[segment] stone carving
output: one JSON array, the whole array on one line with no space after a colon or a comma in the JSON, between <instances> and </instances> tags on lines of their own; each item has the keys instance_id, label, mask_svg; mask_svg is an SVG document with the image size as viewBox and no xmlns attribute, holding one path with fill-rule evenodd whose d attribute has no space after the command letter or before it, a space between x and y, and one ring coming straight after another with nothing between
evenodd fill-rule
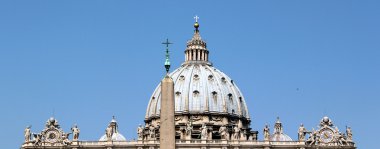
<instances>
[{"instance_id":1,"label":"stone carving","mask_svg":"<svg viewBox=\"0 0 380 149\"><path fill-rule=\"evenodd\" d=\"M313 128L309 137L307 141L306 142L310 145L317 144L318 142L317 135L317 131L313 129L315 128Z\"/></svg>"},{"instance_id":2,"label":"stone carving","mask_svg":"<svg viewBox=\"0 0 380 149\"><path fill-rule=\"evenodd\" d=\"M30 127L28 127L26 128L24 133L25 137L25 141L28 142L33 143L34 146L49 145L53 146L56 145L69 145L72 143L71 142L68 138L71 133L65 133L60 127L57 120L55 118L51 117L52 118L49 118L45 124L45 128L39 133L31 133L30 131ZM33 139L31 139L30 135L33 135Z\"/></svg>"},{"instance_id":3,"label":"stone carving","mask_svg":"<svg viewBox=\"0 0 380 149\"><path fill-rule=\"evenodd\" d=\"M183 117L181 116L175 116L175 121L179 121L183 119Z\"/></svg>"},{"instance_id":4,"label":"stone carving","mask_svg":"<svg viewBox=\"0 0 380 149\"><path fill-rule=\"evenodd\" d=\"M305 140L306 129L302 123L301 124L298 130L298 140L301 142Z\"/></svg>"},{"instance_id":5,"label":"stone carving","mask_svg":"<svg viewBox=\"0 0 380 149\"><path fill-rule=\"evenodd\" d=\"M193 129L192 123L193 122L189 121L188 122L186 125L186 135L191 135L191 133Z\"/></svg>"},{"instance_id":6,"label":"stone carving","mask_svg":"<svg viewBox=\"0 0 380 149\"><path fill-rule=\"evenodd\" d=\"M216 121L217 122L222 121L222 117L214 116L210 118L213 120L211 121Z\"/></svg>"},{"instance_id":7,"label":"stone carving","mask_svg":"<svg viewBox=\"0 0 380 149\"><path fill-rule=\"evenodd\" d=\"M326 116L324 117L323 118L320 123L320 126L325 126L325 125L329 126L333 126L333 124L331 120Z\"/></svg>"},{"instance_id":8,"label":"stone carving","mask_svg":"<svg viewBox=\"0 0 380 149\"><path fill-rule=\"evenodd\" d=\"M156 136L155 131L155 127L154 126L150 124L149 127L149 138L151 139L155 139L155 134Z\"/></svg>"},{"instance_id":9,"label":"stone carving","mask_svg":"<svg viewBox=\"0 0 380 149\"><path fill-rule=\"evenodd\" d=\"M269 133L270 130L268 125L266 124L263 130L264 138L265 141L269 141L270 139L270 131Z\"/></svg>"},{"instance_id":10,"label":"stone carving","mask_svg":"<svg viewBox=\"0 0 380 149\"><path fill-rule=\"evenodd\" d=\"M198 121L203 119L203 117L201 116L195 115L194 117L194 114L191 118L192 121Z\"/></svg>"},{"instance_id":11,"label":"stone carving","mask_svg":"<svg viewBox=\"0 0 380 149\"><path fill-rule=\"evenodd\" d=\"M63 145L67 145L71 144L71 141L67 138L69 138L70 133L63 133L61 139L62 137L62 143Z\"/></svg>"},{"instance_id":12,"label":"stone carving","mask_svg":"<svg viewBox=\"0 0 380 149\"><path fill-rule=\"evenodd\" d=\"M31 139L31 129L30 131L31 126L27 126L24 131L25 143L29 142Z\"/></svg>"},{"instance_id":13,"label":"stone carving","mask_svg":"<svg viewBox=\"0 0 380 149\"><path fill-rule=\"evenodd\" d=\"M108 126L105 131L106 132L107 140L110 141L112 140L113 133L114 133L112 128L111 125L108 125Z\"/></svg>"},{"instance_id":14,"label":"stone carving","mask_svg":"<svg viewBox=\"0 0 380 149\"><path fill-rule=\"evenodd\" d=\"M203 123L201 129L200 127L201 133L201 139L204 140L208 139L208 129L205 123Z\"/></svg>"},{"instance_id":15,"label":"stone carving","mask_svg":"<svg viewBox=\"0 0 380 149\"><path fill-rule=\"evenodd\" d=\"M347 137L347 141L352 141L352 131L350 127L347 127L346 130Z\"/></svg>"},{"instance_id":16,"label":"stone carving","mask_svg":"<svg viewBox=\"0 0 380 149\"><path fill-rule=\"evenodd\" d=\"M138 140L143 140L143 136L144 134L143 133L144 129L141 124L140 124L138 128L137 127Z\"/></svg>"},{"instance_id":17,"label":"stone carving","mask_svg":"<svg viewBox=\"0 0 380 149\"><path fill-rule=\"evenodd\" d=\"M42 141L42 134L33 134L34 138L34 145L36 146L40 146Z\"/></svg>"},{"instance_id":18,"label":"stone carving","mask_svg":"<svg viewBox=\"0 0 380 149\"><path fill-rule=\"evenodd\" d=\"M347 144L347 142L344 135L341 133L337 134L338 145L339 144L341 146Z\"/></svg>"},{"instance_id":19,"label":"stone carving","mask_svg":"<svg viewBox=\"0 0 380 149\"><path fill-rule=\"evenodd\" d=\"M58 121L54 118L52 117L48 120L47 121L45 127L47 128L56 127L54 128L59 128L59 126Z\"/></svg>"},{"instance_id":20,"label":"stone carving","mask_svg":"<svg viewBox=\"0 0 380 149\"><path fill-rule=\"evenodd\" d=\"M219 130L219 133L221 137L221 139L224 139L229 140L228 132L227 131L227 127L226 129L225 125L222 125Z\"/></svg>"},{"instance_id":21,"label":"stone carving","mask_svg":"<svg viewBox=\"0 0 380 149\"><path fill-rule=\"evenodd\" d=\"M78 141L79 137L80 130L79 129L75 123L74 127L71 128L71 130L73 134L73 141Z\"/></svg>"},{"instance_id":22,"label":"stone carving","mask_svg":"<svg viewBox=\"0 0 380 149\"><path fill-rule=\"evenodd\" d=\"M236 126L235 125L233 129L234 129L233 139L235 140L239 140L240 136L240 129Z\"/></svg>"},{"instance_id":23,"label":"stone carving","mask_svg":"<svg viewBox=\"0 0 380 149\"><path fill-rule=\"evenodd\" d=\"M316 130L313 129L311 132L306 132L311 134L308 136L310 137L306 140L306 144L309 145L328 146L337 146L335 145L343 146L350 145L351 141L349 141L350 135L352 139L352 134L350 128L346 127L346 135L339 131L338 127L333 124L331 120L326 116L321 119L318 129Z\"/></svg>"}]
</instances>

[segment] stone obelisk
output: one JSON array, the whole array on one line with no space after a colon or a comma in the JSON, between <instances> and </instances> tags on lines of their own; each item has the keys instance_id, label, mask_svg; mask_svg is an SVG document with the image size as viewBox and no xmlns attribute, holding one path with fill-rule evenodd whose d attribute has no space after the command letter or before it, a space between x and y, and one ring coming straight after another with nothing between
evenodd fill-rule
<instances>
[{"instance_id":1,"label":"stone obelisk","mask_svg":"<svg viewBox=\"0 0 380 149\"><path fill-rule=\"evenodd\" d=\"M174 83L172 79L168 74L170 66L169 58L168 45L170 44L168 40L167 39L166 43L162 43L167 45L166 56L165 66L167 73L163 80L161 82L161 102L160 123L160 149L175 149L175 126L174 115L175 111L174 90Z\"/></svg>"}]
</instances>

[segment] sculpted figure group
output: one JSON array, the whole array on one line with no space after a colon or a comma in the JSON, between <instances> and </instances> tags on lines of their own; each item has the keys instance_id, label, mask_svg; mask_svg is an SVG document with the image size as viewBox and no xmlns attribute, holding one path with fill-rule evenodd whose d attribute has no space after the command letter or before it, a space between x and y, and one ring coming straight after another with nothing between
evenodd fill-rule
<instances>
[{"instance_id":1,"label":"sculpted figure group","mask_svg":"<svg viewBox=\"0 0 380 149\"><path fill-rule=\"evenodd\" d=\"M56 143L64 145L69 145L74 141L78 141L80 131L76 124L71 129L72 132L68 133L63 132L60 128L58 122L58 121L53 118L51 118L46 122L45 127L45 129L39 133L32 133L31 130L31 126L27 126L24 131L24 143L31 143L36 146L40 146L43 142L47 142L51 144L56 144ZM69 136L70 134L74 134L73 135L72 141L69 140ZM51 135L55 137L54 138L50 138L50 134Z\"/></svg>"}]
</instances>

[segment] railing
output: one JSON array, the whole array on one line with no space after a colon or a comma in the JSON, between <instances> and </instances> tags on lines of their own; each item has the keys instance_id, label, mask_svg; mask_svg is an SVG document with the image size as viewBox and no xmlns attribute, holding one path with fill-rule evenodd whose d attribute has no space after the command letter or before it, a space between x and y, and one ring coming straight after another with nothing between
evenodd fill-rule
<instances>
[{"instance_id":1,"label":"railing","mask_svg":"<svg viewBox=\"0 0 380 149\"><path fill-rule=\"evenodd\" d=\"M198 145L204 144L211 145L232 145L253 146L305 146L309 146L304 143L306 142L292 141L260 141L238 140L204 140L198 139L186 140L182 140L178 139L177 141L176 139L176 145L180 145L179 146L187 144L187 145L191 144ZM139 140L135 141L75 141L71 143L71 146L90 146L94 147L99 146L145 146L159 145L159 140ZM27 148L29 147L36 146L32 143L26 143L22 146ZM347 143L342 146L354 146L356 145L352 142L347 142ZM61 144L56 144L52 146L64 146ZM331 145L333 144L329 145L326 146L336 146L337 144ZM40 145L45 146L43 142L42 144Z\"/></svg>"}]
</instances>

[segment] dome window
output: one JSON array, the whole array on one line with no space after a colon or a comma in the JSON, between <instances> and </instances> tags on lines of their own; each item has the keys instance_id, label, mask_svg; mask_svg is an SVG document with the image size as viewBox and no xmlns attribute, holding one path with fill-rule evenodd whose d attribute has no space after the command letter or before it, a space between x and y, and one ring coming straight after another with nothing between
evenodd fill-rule
<instances>
[{"instance_id":1,"label":"dome window","mask_svg":"<svg viewBox=\"0 0 380 149\"><path fill-rule=\"evenodd\" d=\"M223 77L221 79L223 83L226 83L226 79L227 78Z\"/></svg>"},{"instance_id":2,"label":"dome window","mask_svg":"<svg viewBox=\"0 0 380 149\"><path fill-rule=\"evenodd\" d=\"M213 76L211 75L209 75L208 78L208 80L213 80Z\"/></svg>"},{"instance_id":3,"label":"dome window","mask_svg":"<svg viewBox=\"0 0 380 149\"><path fill-rule=\"evenodd\" d=\"M233 105L233 97L231 93L229 93L228 96L229 101L232 102Z\"/></svg>"},{"instance_id":4,"label":"dome window","mask_svg":"<svg viewBox=\"0 0 380 149\"><path fill-rule=\"evenodd\" d=\"M244 102L242 101L242 97L239 97L239 98L240 103Z\"/></svg>"},{"instance_id":5,"label":"dome window","mask_svg":"<svg viewBox=\"0 0 380 149\"><path fill-rule=\"evenodd\" d=\"M181 92L177 91L175 94L178 96L182 95L181 94Z\"/></svg>"},{"instance_id":6,"label":"dome window","mask_svg":"<svg viewBox=\"0 0 380 149\"><path fill-rule=\"evenodd\" d=\"M199 92L200 91L196 90L194 91L193 92L193 93L195 96L199 94Z\"/></svg>"},{"instance_id":7,"label":"dome window","mask_svg":"<svg viewBox=\"0 0 380 149\"><path fill-rule=\"evenodd\" d=\"M217 100L217 92L215 91L213 91L212 94L213 99L215 104L216 104Z\"/></svg>"},{"instance_id":8,"label":"dome window","mask_svg":"<svg viewBox=\"0 0 380 149\"><path fill-rule=\"evenodd\" d=\"M185 80L185 78L182 74L179 79L180 80Z\"/></svg>"},{"instance_id":9,"label":"dome window","mask_svg":"<svg viewBox=\"0 0 380 149\"><path fill-rule=\"evenodd\" d=\"M194 76L194 80L198 80L199 79L199 75L195 74Z\"/></svg>"}]
</instances>

